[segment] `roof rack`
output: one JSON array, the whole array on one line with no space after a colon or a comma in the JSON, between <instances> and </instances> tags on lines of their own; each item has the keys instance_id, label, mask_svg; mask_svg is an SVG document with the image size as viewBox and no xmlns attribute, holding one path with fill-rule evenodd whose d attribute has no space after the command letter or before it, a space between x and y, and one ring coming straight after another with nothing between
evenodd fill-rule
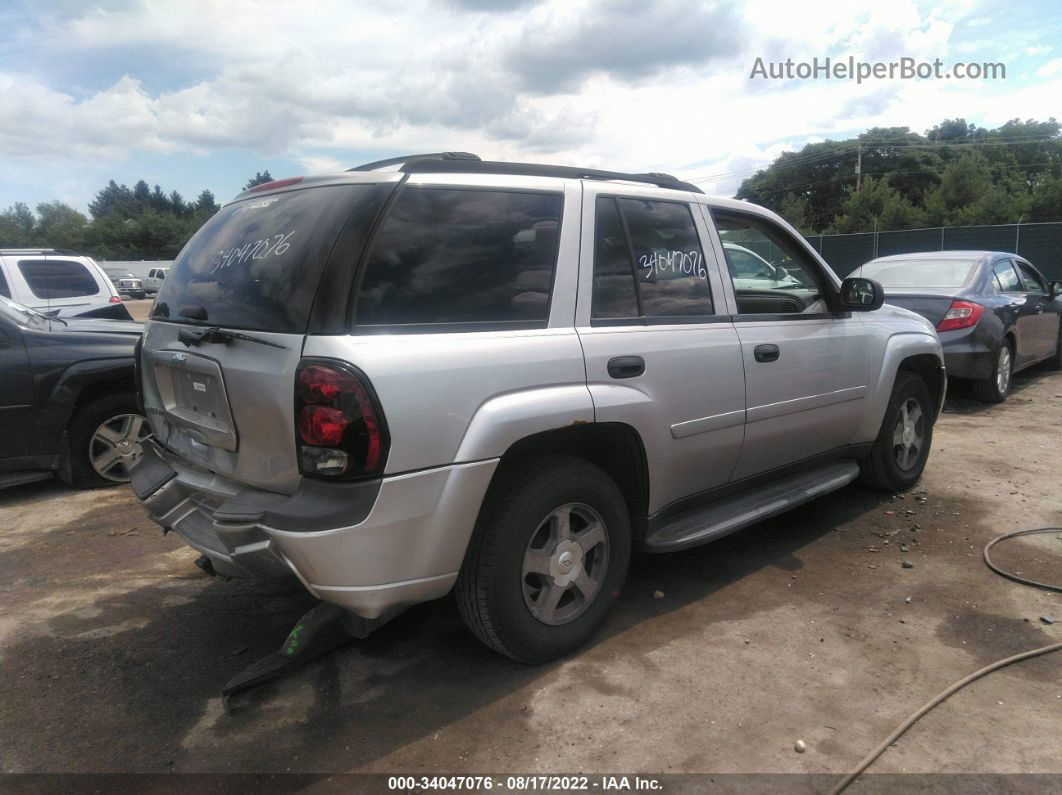
<instances>
[{"instance_id":1,"label":"roof rack","mask_svg":"<svg viewBox=\"0 0 1062 795\"><path fill-rule=\"evenodd\" d=\"M20 255L37 255L56 254L68 256L80 256L76 251L69 249L43 248L0 248L0 255L9 255L13 256Z\"/></svg>"},{"instance_id":2,"label":"roof rack","mask_svg":"<svg viewBox=\"0 0 1062 795\"><path fill-rule=\"evenodd\" d=\"M352 168L347 171L368 171L401 164L398 170L407 173L458 173L556 177L560 178L634 182L650 184L663 188L699 193L704 193L701 189L690 183L684 182L669 174L656 172L642 173L615 172L606 170L541 164L494 161L483 161L476 155L464 152L445 152L402 156L374 162Z\"/></svg>"},{"instance_id":3,"label":"roof rack","mask_svg":"<svg viewBox=\"0 0 1062 795\"><path fill-rule=\"evenodd\" d=\"M346 170L349 171L371 171L399 164L406 164L421 160L430 160L434 161L445 160L454 160L466 162L471 161L481 161L477 155L465 152L440 152L409 155L405 155L363 164Z\"/></svg>"}]
</instances>

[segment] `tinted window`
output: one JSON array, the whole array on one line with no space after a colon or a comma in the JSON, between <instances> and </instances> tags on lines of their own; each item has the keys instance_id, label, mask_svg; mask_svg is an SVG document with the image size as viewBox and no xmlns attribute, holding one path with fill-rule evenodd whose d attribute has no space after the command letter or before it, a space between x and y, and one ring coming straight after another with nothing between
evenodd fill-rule
<instances>
[{"instance_id":1,"label":"tinted window","mask_svg":"<svg viewBox=\"0 0 1062 795\"><path fill-rule=\"evenodd\" d=\"M596 204L594 271L591 315L595 318L635 318L639 315L633 266L615 199L608 197L598 197Z\"/></svg>"},{"instance_id":2,"label":"tinted window","mask_svg":"<svg viewBox=\"0 0 1062 795\"><path fill-rule=\"evenodd\" d=\"M1020 292L1022 289L1018 276L1011 264L1009 260L1002 260L993 267L993 272L998 289L1003 292Z\"/></svg>"},{"instance_id":3,"label":"tinted window","mask_svg":"<svg viewBox=\"0 0 1062 795\"><path fill-rule=\"evenodd\" d=\"M1021 262L1013 261L1019 270L1027 292L1047 293L1047 289L1043 281L1036 272L1032 270L1029 266Z\"/></svg>"},{"instance_id":4,"label":"tinted window","mask_svg":"<svg viewBox=\"0 0 1062 795\"><path fill-rule=\"evenodd\" d=\"M786 314L806 312L816 314L829 311L822 299L824 291L819 267L802 247L783 229L762 218L716 211L712 213L721 239L740 314ZM750 267L749 259L760 260L754 269Z\"/></svg>"},{"instance_id":5,"label":"tinted window","mask_svg":"<svg viewBox=\"0 0 1062 795\"><path fill-rule=\"evenodd\" d=\"M711 315L713 310L704 257L689 206L683 203L622 198L618 200L629 235L642 314L647 317Z\"/></svg>"},{"instance_id":6,"label":"tinted window","mask_svg":"<svg viewBox=\"0 0 1062 795\"><path fill-rule=\"evenodd\" d=\"M977 262L972 260L952 259L908 259L891 261L887 260L867 263L851 275L874 279L886 287L924 287L957 288L963 286L973 275Z\"/></svg>"},{"instance_id":7,"label":"tinted window","mask_svg":"<svg viewBox=\"0 0 1062 795\"><path fill-rule=\"evenodd\" d=\"M524 321L534 325L546 325L563 201L561 195L504 191L409 187L399 195L373 243L361 283L355 314L357 326Z\"/></svg>"},{"instance_id":8,"label":"tinted window","mask_svg":"<svg viewBox=\"0 0 1062 795\"><path fill-rule=\"evenodd\" d=\"M0 269L0 295L1 295L10 299L11 295L6 278L2 269Z\"/></svg>"},{"instance_id":9,"label":"tinted window","mask_svg":"<svg viewBox=\"0 0 1062 795\"><path fill-rule=\"evenodd\" d=\"M358 202L363 201L372 187L366 184L309 188L243 200L225 207L204 224L179 254L171 269L174 274L162 283L152 317L188 320L179 314L186 307L199 305L206 311L206 319L197 322L228 327L296 333L304 332L324 265L346 219Z\"/></svg>"},{"instance_id":10,"label":"tinted window","mask_svg":"<svg viewBox=\"0 0 1062 795\"><path fill-rule=\"evenodd\" d=\"M19 270L35 297L43 299L55 299L95 295L99 293L99 287L92 273L81 263L63 260L22 260L18 262Z\"/></svg>"}]
</instances>

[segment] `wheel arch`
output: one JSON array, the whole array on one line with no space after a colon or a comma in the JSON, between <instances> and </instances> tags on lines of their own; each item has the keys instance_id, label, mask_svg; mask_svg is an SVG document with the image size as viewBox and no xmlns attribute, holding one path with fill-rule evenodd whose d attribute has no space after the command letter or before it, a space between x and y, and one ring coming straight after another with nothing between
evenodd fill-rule
<instances>
[{"instance_id":1,"label":"wheel arch","mask_svg":"<svg viewBox=\"0 0 1062 795\"><path fill-rule=\"evenodd\" d=\"M617 485L624 496L634 539L642 539L646 533L649 499L649 485L648 466L644 445L638 432L628 424L615 422L594 423L567 426L535 433L522 438L511 444L502 456L491 485L507 467L530 457L554 454L567 455L584 460L602 469Z\"/></svg>"},{"instance_id":2,"label":"wheel arch","mask_svg":"<svg viewBox=\"0 0 1062 795\"><path fill-rule=\"evenodd\" d=\"M913 372L926 381L934 401L934 422L940 412L946 391L946 378L942 347L938 337L920 332L906 332L892 335L887 341L877 380L868 401L868 407L862 426L854 439L854 443L871 442L876 439L891 396L898 372L902 370Z\"/></svg>"}]
</instances>

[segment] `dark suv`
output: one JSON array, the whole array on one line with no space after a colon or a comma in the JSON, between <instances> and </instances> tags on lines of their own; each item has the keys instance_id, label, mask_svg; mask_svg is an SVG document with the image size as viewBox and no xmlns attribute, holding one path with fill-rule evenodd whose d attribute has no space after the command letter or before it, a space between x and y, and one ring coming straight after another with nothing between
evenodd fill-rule
<instances>
[{"instance_id":1,"label":"dark suv","mask_svg":"<svg viewBox=\"0 0 1062 795\"><path fill-rule=\"evenodd\" d=\"M128 467L141 454L140 442L148 430L136 406L133 352L142 327L130 321L89 320L53 318L0 296L0 488L45 479L54 472L67 484L83 487L110 485L128 480Z\"/></svg>"}]
</instances>

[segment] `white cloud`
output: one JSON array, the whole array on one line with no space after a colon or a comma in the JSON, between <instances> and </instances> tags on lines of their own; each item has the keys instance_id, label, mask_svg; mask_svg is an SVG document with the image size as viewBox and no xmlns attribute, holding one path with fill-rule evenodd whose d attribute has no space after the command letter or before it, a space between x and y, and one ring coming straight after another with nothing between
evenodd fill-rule
<instances>
[{"instance_id":1,"label":"white cloud","mask_svg":"<svg viewBox=\"0 0 1062 795\"><path fill-rule=\"evenodd\" d=\"M986 28L974 2L827 0L810 12L805 4L767 0L704 3L695 10L671 0L614 3L514 0L502 8L477 0L406 4L391 0L362 5L326 0L307 6L251 0L224 3L145 0L40 16L33 31L15 31L13 41L32 42L41 64L58 57L129 65L128 74L88 93L39 73L0 70L5 112L0 118L0 157L65 159L72 170L86 162L117 161L134 151L207 153L231 148L292 157L313 173L345 167L351 150L397 151L470 150L487 157L679 172L683 176L728 174L705 183L717 192L732 192L744 174L811 140L845 136L870 126L908 126L920 131L950 116L987 119L1035 116L1061 88L1062 58L1040 66L1038 87L972 81L749 81L753 59L856 58L868 60L955 58L971 51L982 60L997 60L999 50L974 37ZM991 30L996 39L1015 47L1022 35ZM156 80L155 67L165 67L166 80ZM182 67L196 76L180 80Z\"/></svg>"},{"instance_id":2,"label":"white cloud","mask_svg":"<svg viewBox=\"0 0 1062 795\"><path fill-rule=\"evenodd\" d=\"M1036 70L1036 75L1040 77L1051 78L1051 77L1062 76L1062 58L1054 58L1044 64Z\"/></svg>"}]
</instances>

